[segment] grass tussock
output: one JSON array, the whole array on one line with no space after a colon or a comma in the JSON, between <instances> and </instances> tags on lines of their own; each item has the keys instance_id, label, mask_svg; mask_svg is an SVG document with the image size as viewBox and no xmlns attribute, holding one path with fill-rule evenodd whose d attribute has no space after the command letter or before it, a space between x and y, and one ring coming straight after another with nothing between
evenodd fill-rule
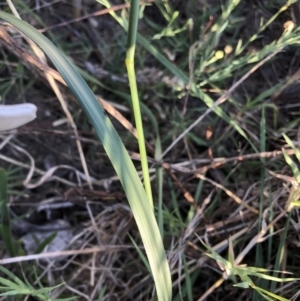
<instances>
[{"instance_id":1,"label":"grass tussock","mask_svg":"<svg viewBox=\"0 0 300 301\"><path fill-rule=\"evenodd\" d=\"M134 62L139 99L156 220L166 251L172 279L172 300L298 300L299 290L299 181L299 74L300 8L298 1L245 1L141 1ZM156 300L155 286L137 223L103 145L98 139L83 110L51 62L37 54L37 50L12 27L0 21L1 104L29 102L38 105L37 119L24 127L0 133L0 166L7 171L0 171L1 225L0 294L14 296L15 300L72 300ZM129 1L86 0L81 3L57 1L52 3L31 1L14 3L20 17L46 35L70 60L95 94L116 129L141 177L143 173L125 61L127 46L127 27L129 19ZM36 251L27 255L24 240L29 232L36 244ZM64 231L71 231L71 238L66 243L60 235ZM11 13L7 3L1 3L1 10ZM54 227L62 220L67 222L62 228ZM50 246L57 242L56 254Z\"/></svg>"}]
</instances>

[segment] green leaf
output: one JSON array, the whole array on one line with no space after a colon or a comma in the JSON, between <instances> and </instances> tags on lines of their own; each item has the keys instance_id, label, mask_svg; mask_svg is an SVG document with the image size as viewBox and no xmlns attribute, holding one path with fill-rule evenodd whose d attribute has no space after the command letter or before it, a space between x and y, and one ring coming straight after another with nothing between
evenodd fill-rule
<instances>
[{"instance_id":1,"label":"green leaf","mask_svg":"<svg viewBox=\"0 0 300 301\"><path fill-rule=\"evenodd\" d=\"M0 271L2 272L15 281L15 283L16 283L20 286L25 286L24 282L20 280L20 279L7 269L0 265ZM2 279L4 278L0 278ZM0 281L1 283L1 280Z\"/></svg>"},{"instance_id":2,"label":"green leaf","mask_svg":"<svg viewBox=\"0 0 300 301\"><path fill-rule=\"evenodd\" d=\"M291 168L295 178L299 184L300 182L300 173L299 169L297 165L291 158L283 148L283 154L285 159L287 163L290 167Z\"/></svg>"},{"instance_id":3,"label":"green leaf","mask_svg":"<svg viewBox=\"0 0 300 301\"><path fill-rule=\"evenodd\" d=\"M132 162L123 144L113 126L110 120L87 85L71 64L57 48L44 36L28 24L4 12L0 12L0 17L14 26L40 46L48 56L68 85L81 105L88 117L104 147L111 162L119 178L129 202L141 236L146 251L160 301L166 301L171 300L171 277L168 263L162 240L155 218L153 211L149 203L141 182Z\"/></svg>"}]
</instances>

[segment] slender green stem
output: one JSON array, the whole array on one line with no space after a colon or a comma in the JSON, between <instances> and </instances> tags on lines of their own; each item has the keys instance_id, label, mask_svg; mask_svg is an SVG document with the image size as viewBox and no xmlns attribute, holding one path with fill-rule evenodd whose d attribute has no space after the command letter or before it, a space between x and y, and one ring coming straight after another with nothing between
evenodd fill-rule
<instances>
[{"instance_id":1,"label":"slender green stem","mask_svg":"<svg viewBox=\"0 0 300 301\"><path fill-rule=\"evenodd\" d=\"M127 49L126 56L126 62L125 60L128 75L131 94L136 127L138 135L138 142L141 159L145 190L149 200L150 204L153 209L153 202L151 186L148 165L144 134L141 113L138 92L134 64L134 60L136 41L137 30L139 11L139 0L132 0L131 3L129 24L128 37Z\"/></svg>"}]
</instances>

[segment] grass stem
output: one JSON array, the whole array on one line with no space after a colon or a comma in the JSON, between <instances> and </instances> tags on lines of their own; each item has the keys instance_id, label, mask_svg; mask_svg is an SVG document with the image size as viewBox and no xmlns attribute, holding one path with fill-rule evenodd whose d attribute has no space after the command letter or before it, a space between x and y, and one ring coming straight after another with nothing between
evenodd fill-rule
<instances>
[{"instance_id":1,"label":"grass stem","mask_svg":"<svg viewBox=\"0 0 300 301\"><path fill-rule=\"evenodd\" d=\"M149 172L145 142L143 126L140 106L134 65L134 61L136 42L137 29L139 13L139 0L132 0L131 2L130 15L128 35L128 39L125 64L126 66L128 75L131 94L134 114L135 122L138 135L138 142L141 159L145 190L149 200L151 206L153 209L153 200Z\"/></svg>"}]
</instances>

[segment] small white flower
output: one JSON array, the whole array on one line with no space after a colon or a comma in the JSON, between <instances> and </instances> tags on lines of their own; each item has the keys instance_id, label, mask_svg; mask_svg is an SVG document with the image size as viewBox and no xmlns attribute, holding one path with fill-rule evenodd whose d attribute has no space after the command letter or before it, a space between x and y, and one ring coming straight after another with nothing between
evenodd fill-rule
<instances>
[{"instance_id":1,"label":"small white flower","mask_svg":"<svg viewBox=\"0 0 300 301\"><path fill-rule=\"evenodd\" d=\"M0 105L0 131L3 131L13 129L23 125L35 119L36 118L36 114L37 108L34 104L26 103L28 104L6 105Z\"/></svg>"}]
</instances>

